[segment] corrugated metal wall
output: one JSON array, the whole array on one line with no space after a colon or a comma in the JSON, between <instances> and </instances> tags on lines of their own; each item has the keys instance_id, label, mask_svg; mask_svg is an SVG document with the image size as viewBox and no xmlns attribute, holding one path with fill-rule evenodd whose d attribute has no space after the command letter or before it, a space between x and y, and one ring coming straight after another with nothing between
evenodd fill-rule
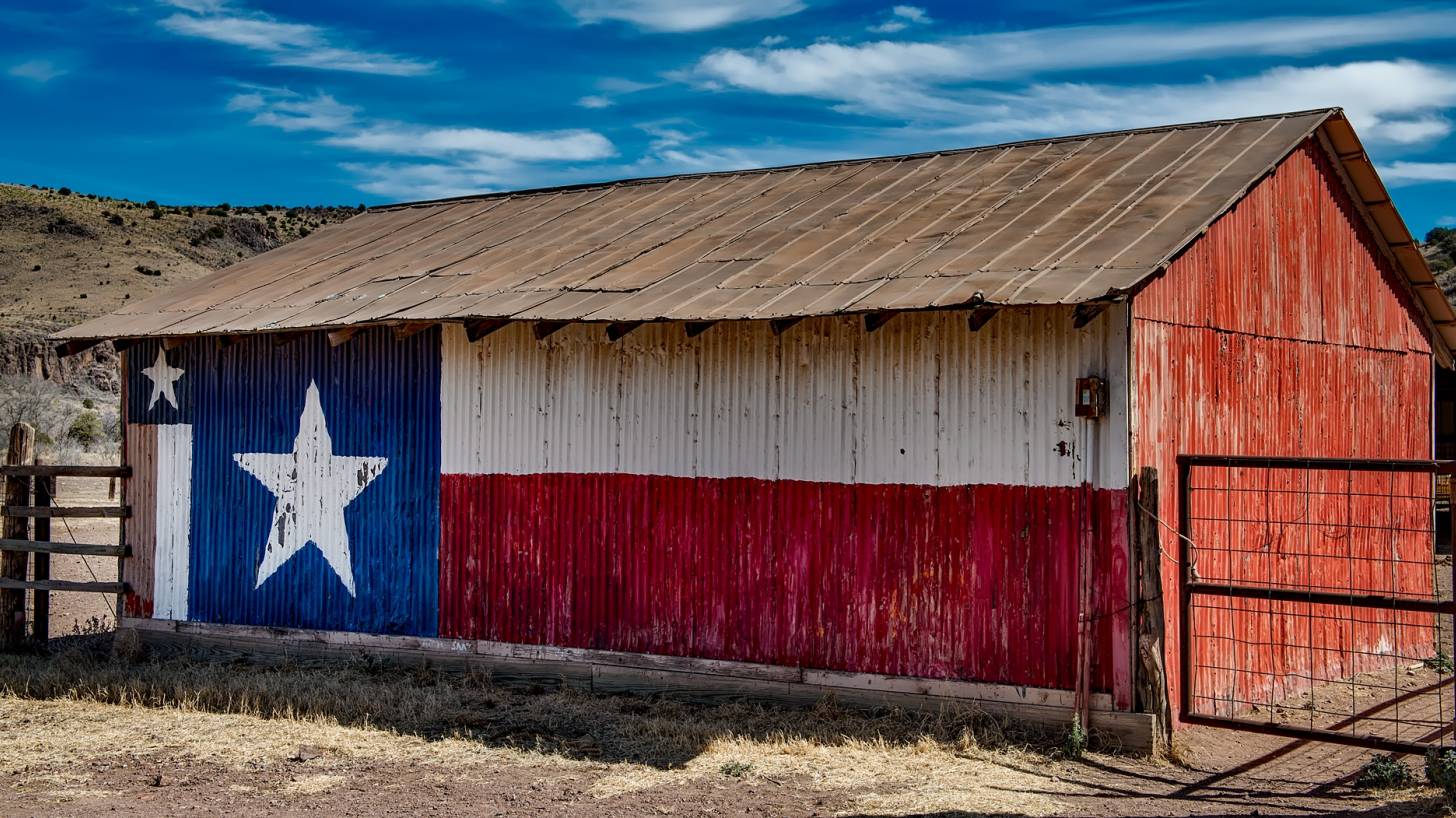
<instances>
[{"instance_id":1,"label":"corrugated metal wall","mask_svg":"<svg viewBox=\"0 0 1456 818\"><path fill-rule=\"evenodd\" d=\"M978 333L968 331L964 312L905 313L874 334L849 317L810 319L775 337L765 322L724 323L691 340L674 324L644 326L613 345L604 341L601 328L579 324L537 343L527 325L514 325L472 345L458 326L445 328L442 381L442 466L444 473L624 473L690 477L744 477L867 484L1076 486L1086 482L1117 490L1127 487L1126 393L1113 386L1109 418L1090 424L1074 418L1075 378L1098 373L1124 384L1125 314L1115 309L1082 330L1074 329L1071 308L1007 308Z\"/></svg>"},{"instance_id":2,"label":"corrugated metal wall","mask_svg":"<svg viewBox=\"0 0 1456 818\"><path fill-rule=\"evenodd\" d=\"M1160 515L1172 528L1178 525L1175 457L1180 453L1383 458L1430 458L1431 352L1399 274L1385 261L1324 151L1312 140L1285 161L1157 280L1133 300L1133 375L1137 410L1132 430L1135 465L1152 465L1160 470ZM1279 638L1251 614L1215 624L1229 634L1271 645ZM1166 603L1172 701L1178 701L1178 605ZM1177 600L1176 536L1163 531L1165 599ZM1309 668L1284 667L1292 659L1271 649L1256 660L1273 673L1308 672ZM1200 656L1197 663L1210 666L1242 659L1229 654ZM1226 678L1200 681L1200 688L1228 682ZM1238 690L1231 695L1245 699L1259 691ZM1377 577L1360 577L1359 583L1371 588Z\"/></svg>"},{"instance_id":3,"label":"corrugated metal wall","mask_svg":"<svg viewBox=\"0 0 1456 818\"><path fill-rule=\"evenodd\" d=\"M319 332L281 344L271 336L252 337L221 349L213 339L201 339L165 353L165 365L181 370L174 383L176 401L150 399L155 382L137 366L156 360L160 345L152 341L129 350L127 454L136 476L128 482L128 499L137 513L126 530L136 553L127 570L135 589L127 607L132 613L215 622L434 636L438 611L439 475L439 332L433 329L400 342L387 328L361 331L349 344L333 348ZM186 586L165 589L156 583L168 575ZM176 508L190 491L191 508ZM269 485L270 463L278 479ZM175 529L167 536L162 517Z\"/></svg>"},{"instance_id":4,"label":"corrugated metal wall","mask_svg":"<svg viewBox=\"0 0 1456 818\"><path fill-rule=\"evenodd\" d=\"M1078 539L1090 514L1092 558L1097 566L1097 686L1130 703L1127 623L1126 392L1113 388L1112 416L1094 424L1073 417L1075 378L1094 373L1124 384L1125 315L1116 309L1079 331L1068 308L1007 309L977 334L967 330L964 313L904 314L873 335L848 318L811 319L775 337L764 324L722 324L692 340L677 326L645 327L612 345L597 328L573 327L538 343L525 327L511 327L472 345L454 327L445 331L442 383L442 461L441 634L448 636L720 658L859 671L1072 687L1075 681Z\"/></svg>"}]
</instances>

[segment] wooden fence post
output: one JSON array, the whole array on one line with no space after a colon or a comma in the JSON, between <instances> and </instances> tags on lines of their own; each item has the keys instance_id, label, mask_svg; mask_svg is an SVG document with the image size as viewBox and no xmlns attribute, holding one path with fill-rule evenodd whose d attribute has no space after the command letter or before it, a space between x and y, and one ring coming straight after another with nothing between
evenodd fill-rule
<instances>
[{"instance_id":1,"label":"wooden fence post","mask_svg":"<svg viewBox=\"0 0 1456 818\"><path fill-rule=\"evenodd\" d=\"M0 589L0 649L16 650L25 642L25 592L23 588ZM10 430L6 465L30 465L34 459L35 431L31 425L18 421ZM26 580L28 555L26 551L0 551L0 577L22 581ZM30 478L22 476L6 476L4 504L8 506L30 506ZM28 521L25 517L4 515L4 537L8 539L28 539Z\"/></svg>"},{"instance_id":2,"label":"wooden fence post","mask_svg":"<svg viewBox=\"0 0 1456 818\"><path fill-rule=\"evenodd\" d=\"M1158 511L1159 490L1157 469L1143 466L1138 475L1134 487L1134 497L1137 504L1136 525L1136 550L1138 586L1137 644L1139 662L1136 687L1142 711L1153 715L1155 752L1161 752L1171 739L1171 717L1166 670L1165 645L1165 624L1163 598L1161 531Z\"/></svg>"},{"instance_id":3,"label":"wooden fence post","mask_svg":"<svg viewBox=\"0 0 1456 818\"><path fill-rule=\"evenodd\" d=\"M49 590L37 589L33 591L32 618L32 638L43 645L49 638ZM38 475L34 478L33 490L34 506L48 508L53 504L54 488L58 478ZM36 551L33 556L32 578L38 582L50 580L50 552ZM49 542L51 538L51 519L47 517L38 517L33 520L32 540L38 542ZM38 456L34 459L36 465L42 465L42 459Z\"/></svg>"}]
</instances>

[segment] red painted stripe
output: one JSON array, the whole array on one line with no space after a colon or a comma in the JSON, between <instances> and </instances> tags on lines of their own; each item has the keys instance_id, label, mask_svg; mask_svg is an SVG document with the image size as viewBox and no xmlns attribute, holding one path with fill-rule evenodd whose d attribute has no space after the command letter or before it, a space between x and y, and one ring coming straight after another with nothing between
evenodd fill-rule
<instances>
[{"instance_id":1,"label":"red painted stripe","mask_svg":"<svg viewBox=\"0 0 1456 818\"><path fill-rule=\"evenodd\" d=\"M1113 689L1115 660L1128 661L1127 492L1073 487L860 485L739 478L714 479L612 474L548 474L540 475L445 475L442 481L441 636L735 660L853 671L1073 688L1075 682L1078 532L1083 513L1093 513L1097 624L1093 682L1098 690ZM1130 691L1118 690L1120 703L1130 704Z\"/></svg>"}]
</instances>

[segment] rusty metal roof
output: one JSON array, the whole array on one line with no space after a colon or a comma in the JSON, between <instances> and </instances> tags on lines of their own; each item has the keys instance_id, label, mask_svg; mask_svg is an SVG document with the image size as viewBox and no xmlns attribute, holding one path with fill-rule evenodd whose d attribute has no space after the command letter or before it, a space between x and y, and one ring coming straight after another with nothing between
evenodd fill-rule
<instances>
[{"instance_id":1,"label":"rusty metal roof","mask_svg":"<svg viewBox=\"0 0 1456 818\"><path fill-rule=\"evenodd\" d=\"M58 334L60 339L229 334L400 322L482 319L637 322L776 318L991 304L1078 303L1126 294L1166 265L1295 147L1325 126L1339 150L1359 150L1339 110L1330 109L917 154L746 171L698 174L476 196L376 208L305 238ZM1374 220L1388 239L1410 238L1392 209ZM1421 255L1412 248L1399 258L1426 271Z\"/></svg>"}]
</instances>

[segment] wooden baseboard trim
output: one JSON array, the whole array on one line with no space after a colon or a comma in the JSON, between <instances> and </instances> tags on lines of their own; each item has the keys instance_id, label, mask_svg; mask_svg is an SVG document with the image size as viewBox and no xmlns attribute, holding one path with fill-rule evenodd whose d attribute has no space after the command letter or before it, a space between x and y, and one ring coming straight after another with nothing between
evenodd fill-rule
<instances>
[{"instance_id":1,"label":"wooden baseboard trim","mask_svg":"<svg viewBox=\"0 0 1456 818\"><path fill-rule=\"evenodd\" d=\"M404 663L427 661L449 669L486 671L499 683L571 687L594 692L668 696L708 702L745 699L808 707L829 695L850 707L894 707L921 712L968 706L990 715L1056 729L1069 725L1073 711L1071 691L1029 687L808 669L740 662L496 642L233 625L123 617L120 627L135 629L145 641L250 654L316 658L345 656L364 651L381 658ZM1090 726L1110 746L1134 753L1151 753L1153 748L1153 717L1149 714L1113 711L1108 694L1095 694L1090 702Z\"/></svg>"}]
</instances>

